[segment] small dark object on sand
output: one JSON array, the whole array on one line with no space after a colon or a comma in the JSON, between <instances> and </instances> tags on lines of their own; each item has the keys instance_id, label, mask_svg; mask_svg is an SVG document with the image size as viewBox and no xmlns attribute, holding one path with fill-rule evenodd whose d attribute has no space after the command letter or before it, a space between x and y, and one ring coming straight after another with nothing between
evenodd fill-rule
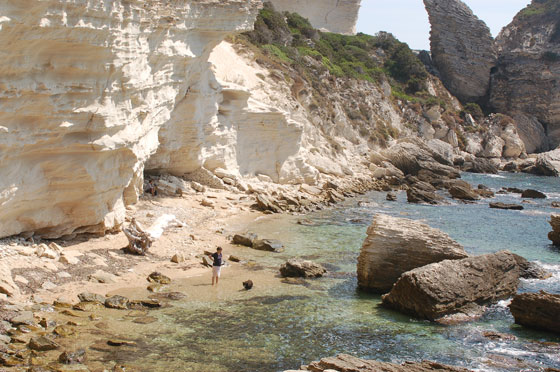
<instances>
[{"instance_id":1,"label":"small dark object on sand","mask_svg":"<svg viewBox=\"0 0 560 372\"><path fill-rule=\"evenodd\" d=\"M244 282L243 283L243 287L247 290L249 290L253 288L253 284L252 280L248 280Z\"/></svg>"}]
</instances>

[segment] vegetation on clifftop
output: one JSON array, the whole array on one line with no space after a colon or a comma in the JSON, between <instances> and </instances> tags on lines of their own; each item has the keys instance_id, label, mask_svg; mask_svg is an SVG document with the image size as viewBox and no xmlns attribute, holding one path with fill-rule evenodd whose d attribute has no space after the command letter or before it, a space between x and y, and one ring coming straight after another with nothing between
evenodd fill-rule
<instances>
[{"instance_id":1,"label":"vegetation on clifftop","mask_svg":"<svg viewBox=\"0 0 560 372\"><path fill-rule=\"evenodd\" d=\"M255 30L244 34L248 41L259 47L263 51L274 58L279 62L288 64L293 67L305 65L303 58L310 57L317 61L334 76L377 82L386 77L397 90L409 94L414 94L423 90L428 74L423 64L406 44L399 41L390 34L382 32L374 36L363 34L349 35L321 32L313 28L308 20L295 13L277 13L269 2L262 9L255 24Z\"/></svg>"}]
</instances>

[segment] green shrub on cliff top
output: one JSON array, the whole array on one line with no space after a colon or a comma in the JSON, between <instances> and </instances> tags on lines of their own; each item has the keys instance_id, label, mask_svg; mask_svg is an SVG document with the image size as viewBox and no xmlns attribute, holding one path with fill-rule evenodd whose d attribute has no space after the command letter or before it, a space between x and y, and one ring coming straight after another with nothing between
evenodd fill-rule
<instances>
[{"instance_id":1,"label":"green shrub on cliff top","mask_svg":"<svg viewBox=\"0 0 560 372\"><path fill-rule=\"evenodd\" d=\"M428 74L422 63L410 49L407 44L400 42L390 34L382 32L374 36L364 34L352 35L345 35L320 32L312 27L308 20L297 14L288 12L282 13L276 12L270 3L266 3L256 22L254 31L245 34L249 41L258 46L268 55L276 58L279 62L295 66L306 66L302 59L307 56L313 58L319 62L334 76L352 78L360 80L379 81L384 75L393 79L397 85L402 85L402 89L411 95L422 90Z\"/></svg>"}]
</instances>

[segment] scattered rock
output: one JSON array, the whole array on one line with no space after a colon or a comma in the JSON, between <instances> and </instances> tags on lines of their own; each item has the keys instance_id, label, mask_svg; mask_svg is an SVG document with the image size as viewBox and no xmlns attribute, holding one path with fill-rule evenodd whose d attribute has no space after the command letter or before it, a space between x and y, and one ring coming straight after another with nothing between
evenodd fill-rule
<instances>
[{"instance_id":1,"label":"scattered rock","mask_svg":"<svg viewBox=\"0 0 560 372\"><path fill-rule=\"evenodd\" d=\"M12 325L16 327L22 325L31 325L35 324L35 321L33 312L29 311L22 311L16 316L9 320L12 324Z\"/></svg>"},{"instance_id":2,"label":"scattered rock","mask_svg":"<svg viewBox=\"0 0 560 372\"><path fill-rule=\"evenodd\" d=\"M240 258L236 256L230 255L228 259L230 260L228 261L235 262L241 262L241 259Z\"/></svg>"},{"instance_id":3,"label":"scattered rock","mask_svg":"<svg viewBox=\"0 0 560 372\"><path fill-rule=\"evenodd\" d=\"M161 284L169 284L171 283L171 279L168 277L159 272L154 272L150 274L147 279L149 282Z\"/></svg>"},{"instance_id":4,"label":"scattered rock","mask_svg":"<svg viewBox=\"0 0 560 372\"><path fill-rule=\"evenodd\" d=\"M71 335L75 334L75 329L72 327L68 325L58 325L53 331L53 333L61 337L67 337Z\"/></svg>"},{"instance_id":5,"label":"scattered rock","mask_svg":"<svg viewBox=\"0 0 560 372\"><path fill-rule=\"evenodd\" d=\"M438 204L444 201L442 197L434 192L430 191L426 191L416 188L412 187L407 190L407 201L410 203L419 203Z\"/></svg>"},{"instance_id":6,"label":"scattered rock","mask_svg":"<svg viewBox=\"0 0 560 372\"><path fill-rule=\"evenodd\" d=\"M200 204L205 207L214 207L214 203L210 201L207 199L203 199Z\"/></svg>"},{"instance_id":7,"label":"scattered rock","mask_svg":"<svg viewBox=\"0 0 560 372\"><path fill-rule=\"evenodd\" d=\"M97 270L94 274L90 275L90 280L95 281L101 283L106 283L106 284L110 283L114 283L116 279L115 275L105 272L101 270Z\"/></svg>"},{"instance_id":8,"label":"scattered rock","mask_svg":"<svg viewBox=\"0 0 560 372\"><path fill-rule=\"evenodd\" d=\"M548 234L548 238L552 241L552 244L556 246L560 246L560 214L553 214L552 216L551 214L551 219L549 222L552 227L553 231L552 231Z\"/></svg>"},{"instance_id":9,"label":"scattered rock","mask_svg":"<svg viewBox=\"0 0 560 372\"><path fill-rule=\"evenodd\" d=\"M466 200L471 201L475 201L480 199L480 195L477 193L468 185L468 187L464 185L452 185L448 190L452 197L456 199Z\"/></svg>"},{"instance_id":10,"label":"scattered rock","mask_svg":"<svg viewBox=\"0 0 560 372\"><path fill-rule=\"evenodd\" d=\"M297 371L293 370L283 372L302 372L300 370L318 372L470 372L469 370L428 361L418 362L406 362L401 365L390 363L360 359L351 355L341 354L336 357L324 358L321 361L313 362Z\"/></svg>"},{"instance_id":11,"label":"scattered rock","mask_svg":"<svg viewBox=\"0 0 560 372\"><path fill-rule=\"evenodd\" d=\"M78 295L78 299L82 302L93 302L104 303L105 301L105 296L100 295L98 294L87 292L83 292Z\"/></svg>"},{"instance_id":12,"label":"scattered rock","mask_svg":"<svg viewBox=\"0 0 560 372\"><path fill-rule=\"evenodd\" d=\"M136 346L136 343L132 341L117 339L112 339L107 341L107 344L111 346Z\"/></svg>"},{"instance_id":13,"label":"scattered rock","mask_svg":"<svg viewBox=\"0 0 560 372\"><path fill-rule=\"evenodd\" d=\"M491 202L493 203L489 203L489 207L492 208L496 209L513 210L522 210L525 208L521 205L515 204L510 204L499 202Z\"/></svg>"},{"instance_id":14,"label":"scattered rock","mask_svg":"<svg viewBox=\"0 0 560 372\"><path fill-rule=\"evenodd\" d=\"M171 262L176 263L181 263L185 262L185 258L183 254L181 253L175 253L171 259Z\"/></svg>"},{"instance_id":15,"label":"scattered rock","mask_svg":"<svg viewBox=\"0 0 560 372\"><path fill-rule=\"evenodd\" d=\"M191 184L191 188L197 192L204 193L206 190L206 188L202 185L196 182L192 181Z\"/></svg>"},{"instance_id":16,"label":"scattered rock","mask_svg":"<svg viewBox=\"0 0 560 372\"><path fill-rule=\"evenodd\" d=\"M20 293L19 287L15 283L12 278L11 269L6 262L0 262L0 293L5 294L11 297L19 295Z\"/></svg>"},{"instance_id":17,"label":"scattered rock","mask_svg":"<svg viewBox=\"0 0 560 372\"><path fill-rule=\"evenodd\" d=\"M161 284L155 283L148 285L147 288L148 291L156 293L159 292L163 291L165 288L166 287Z\"/></svg>"},{"instance_id":18,"label":"scattered rock","mask_svg":"<svg viewBox=\"0 0 560 372\"><path fill-rule=\"evenodd\" d=\"M527 189L522 192L521 197L526 198L546 199L547 197L545 194L539 191L531 189Z\"/></svg>"},{"instance_id":19,"label":"scattered rock","mask_svg":"<svg viewBox=\"0 0 560 372\"><path fill-rule=\"evenodd\" d=\"M253 288L253 281L251 280L246 280L248 281L244 281L243 284L244 289L249 290Z\"/></svg>"},{"instance_id":20,"label":"scattered rock","mask_svg":"<svg viewBox=\"0 0 560 372\"><path fill-rule=\"evenodd\" d=\"M280 253L284 251L284 245L280 241L272 239L264 239L260 240L254 240L252 249L253 248L257 250L279 253Z\"/></svg>"},{"instance_id":21,"label":"scattered rock","mask_svg":"<svg viewBox=\"0 0 560 372\"><path fill-rule=\"evenodd\" d=\"M140 300L139 302L143 307L150 308L159 308L163 305L162 304L159 300L153 299L147 299L143 300Z\"/></svg>"},{"instance_id":22,"label":"scattered rock","mask_svg":"<svg viewBox=\"0 0 560 372\"><path fill-rule=\"evenodd\" d=\"M240 234L235 234L232 240L233 244L251 247L253 246L253 241L257 240L258 238L257 234L255 234L251 232L246 232L248 233Z\"/></svg>"},{"instance_id":23,"label":"scattered rock","mask_svg":"<svg viewBox=\"0 0 560 372\"><path fill-rule=\"evenodd\" d=\"M80 261L78 257L68 255L63 253L60 257L59 259L59 263L60 262L67 265L76 265L80 263Z\"/></svg>"},{"instance_id":24,"label":"scattered rock","mask_svg":"<svg viewBox=\"0 0 560 372\"><path fill-rule=\"evenodd\" d=\"M413 316L423 319L436 320L449 314L463 313L468 317L476 313L481 305L492 303L511 296L516 292L519 282L520 270L515 258L510 252L502 251L497 253L455 260L447 260L414 269L403 274L392 288L390 293L382 297L383 305Z\"/></svg>"},{"instance_id":25,"label":"scattered rock","mask_svg":"<svg viewBox=\"0 0 560 372\"><path fill-rule=\"evenodd\" d=\"M388 201L397 201L397 195L395 193L391 192L389 192L388 194L387 192L386 199Z\"/></svg>"},{"instance_id":26,"label":"scattered rock","mask_svg":"<svg viewBox=\"0 0 560 372\"><path fill-rule=\"evenodd\" d=\"M282 277L294 277L315 278L322 277L327 271L322 265L308 261L304 261L292 259L283 264L280 268L280 273Z\"/></svg>"},{"instance_id":27,"label":"scattered rock","mask_svg":"<svg viewBox=\"0 0 560 372\"><path fill-rule=\"evenodd\" d=\"M30 349L37 351L44 351L55 350L59 348L59 345L53 341L43 336L39 336L31 339L28 345Z\"/></svg>"},{"instance_id":28,"label":"scattered rock","mask_svg":"<svg viewBox=\"0 0 560 372\"><path fill-rule=\"evenodd\" d=\"M380 214L377 214L367 232L367 236L362 246L358 261L358 285L362 289L378 293L387 293L393 285L404 272L432 263L448 259L461 259L468 256L461 245L453 240L446 234L417 221Z\"/></svg>"},{"instance_id":29,"label":"scattered rock","mask_svg":"<svg viewBox=\"0 0 560 372\"><path fill-rule=\"evenodd\" d=\"M515 319L515 323L529 327L557 333L560 334L560 294L550 294L542 291L538 293L525 293L516 295L509 306L511 312Z\"/></svg>"},{"instance_id":30,"label":"scattered rock","mask_svg":"<svg viewBox=\"0 0 560 372\"><path fill-rule=\"evenodd\" d=\"M86 360L86 353L84 349L80 349L75 351L71 352L66 351L61 354L60 355L58 359L59 362L63 364L80 364L85 362Z\"/></svg>"},{"instance_id":31,"label":"scattered rock","mask_svg":"<svg viewBox=\"0 0 560 372\"><path fill-rule=\"evenodd\" d=\"M102 304L98 302L78 302L80 303L76 304L72 307L74 311L75 310L87 312L91 312L96 311L102 308Z\"/></svg>"},{"instance_id":32,"label":"scattered rock","mask_svg":"<svg viewBox=\"0 0 560 372\"><path fill-rule=\"evenodd\" d=\"M129 300L125 297L117 295L110 297L105 300L105 305L107 308L120 309L127 309L128 307Z\"/></svg>"}]
</instances>

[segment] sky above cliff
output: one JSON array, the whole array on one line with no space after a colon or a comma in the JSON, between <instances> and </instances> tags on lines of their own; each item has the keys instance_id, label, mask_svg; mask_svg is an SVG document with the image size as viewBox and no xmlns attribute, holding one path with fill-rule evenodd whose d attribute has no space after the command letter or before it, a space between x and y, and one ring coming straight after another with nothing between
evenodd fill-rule
<instances>
[{"instance_id":1,"label":"sky above cliff","mask_svg":"<svg viewBox=\"0 0 560 372\"><path fill-rule=\"evenodd\" d=\"M409 44L412 49L422 49L429 50L429 34L430 28L427 15L422 0L362 0L362 4L357 27L357 31L372 35L380 31L390 32L400 40ZM529 4L531 0L464 0L474 13L488 25L493 35L497 35L503 27L510 23L515 15L522 9Z\"/></svg>"}]
</instances>

